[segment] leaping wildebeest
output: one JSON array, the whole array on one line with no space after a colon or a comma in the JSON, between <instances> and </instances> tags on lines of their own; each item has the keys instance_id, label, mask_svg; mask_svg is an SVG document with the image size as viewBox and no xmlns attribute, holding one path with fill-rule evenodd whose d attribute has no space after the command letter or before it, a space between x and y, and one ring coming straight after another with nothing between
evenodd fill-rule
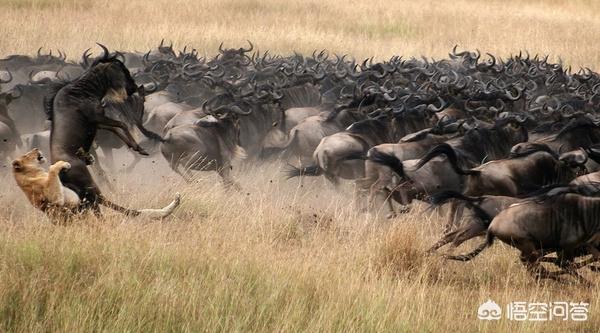
<instances>
[{"instance_id":1,"label":"leaping wildebeest","mask_svg":"<svg viewBox=\"0 0 600 333\"><path fill-rule=\"evenodd\" d=\"M52 122L51 126L50 145L52 163L63 161L70 163L71 168L59 176L62 184L76 193L82 201L81 210L91 209L95 214L100 214L100 205L104 205L110 208L130 216L147 215L153 217L164 217L172 213L179 202L179 197L164 209L150 210L134 210L122 207L106 199L102 194L88 170L90 148L99 129L104 129L112 132L120 138L130 147L141 154L145 154L144 150L137 144L128 130L128 126L123 122L109 118L105 112L105 104L109 101L113 103L123 103L133 98L137 99L138 103L143 103L142 99L136 95L138 88L125 65L115 57L110 57L107 49L99 44L105 51L103 57L95 60L90 68L74 81L57 86L54 93L47 100L47 112Z\"/></svg>"}]
</instances>

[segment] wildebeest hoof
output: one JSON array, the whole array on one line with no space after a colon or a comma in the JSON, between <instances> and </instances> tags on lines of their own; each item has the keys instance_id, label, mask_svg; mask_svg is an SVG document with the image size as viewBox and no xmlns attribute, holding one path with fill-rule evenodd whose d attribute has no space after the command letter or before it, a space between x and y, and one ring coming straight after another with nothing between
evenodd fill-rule
<instances>
[{"instance_id":1,"label":"wildebeest hoof","mask_svg":"<svg viewBox=\"0 0 600 333\"><path fill-rule=\"evenodd\" d=\"M95 159L89 152L85 152L83 148L79 148L76 153L76 156L80 158L86 165L92 165L95 163Z\"/></svg>"},{"instance_id":2,"label":"wildebeest hoof","mask_svg":"<svg viewBox=\"0 0 600 333\"><path fill-rule=\"evenodd\" d=\"M139 154L145 156L149 156L149 152L148 154L144 149L140 148L137 150Z\"/></svg>"},{"instance_id":3,"label":"wildebeest hoof","mask_svg":"<svg viewBox=\"0 0 600 333\"><path fill-rule=\"evenodd\" d=\"M411 209L409 206L405 206L400 208L399 213L404 214L409 213Z\"/></svg>"}]
</instances>

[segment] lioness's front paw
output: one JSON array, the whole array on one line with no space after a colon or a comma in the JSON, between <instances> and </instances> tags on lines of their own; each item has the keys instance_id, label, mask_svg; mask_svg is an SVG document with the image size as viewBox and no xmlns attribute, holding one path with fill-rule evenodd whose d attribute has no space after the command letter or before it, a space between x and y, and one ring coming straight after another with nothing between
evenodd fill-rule
<instances>
[{"instance_id":1,"label":"lioness's front paw","mask_svg":"<svg viewBox=\"0 0 600 333\"><path fill-rule=\"evenodd\" d=\"M71 168L71 164L68 162L62 161L58 161L60 169L65 170L69 170Z\"/></svg>"}]
</instances>

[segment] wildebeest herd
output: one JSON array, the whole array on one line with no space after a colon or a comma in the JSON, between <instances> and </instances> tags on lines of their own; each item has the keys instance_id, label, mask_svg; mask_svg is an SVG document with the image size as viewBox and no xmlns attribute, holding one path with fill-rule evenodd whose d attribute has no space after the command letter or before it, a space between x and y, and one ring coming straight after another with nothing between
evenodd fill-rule
<instances>
[{"instance_id":1,"label":"wildebeest herd","mask_svg":"<svg viewBox=\"0 0 600 333\"><path fill-rule=\"evenodd\" d=\"M162 155L173 171L190 182L197 171L217 171L229 190L241 189L231 171L235 159L260 163L268 160L285 165L285 177L323 176L335 186L342 180L354 180L356 210L384 213L389 219L410 209L412 200L427 200L435 207L448 204L450 208L444 236L430 249L430 253L450 243L455 247L476 236L486 236L486 241L467 255L444 255L451 260L471 260L497 238L521 251L520 261L539 278L556 278L565 273L587 282L577 271L600 258L600 129L600 75L586 68L576 73L544 57L519 54L502 60L490 54L482 61L480 52L457 52L456 46L445 60L394 57L376 63L372 58L359 62L347 56L329 55L326 51L280 56L254 50L253 44L237 49L220 47L215 57L201 57L195 49L176 50L162 42L148 53L111 51L99 44L104 53L94 58L87 49L79 62L67 61L65 54L12 55L0 61L0 158L3 164L32 149L41 161L42 152L50 155L53 163L62 162L59 177L65 189L76 193L80 201L68 211L71 215L88 210L100 215L100 204L130 215L148 214L155 217L165 217L178 205L178 198L162 210L131 210L110 202L101 193L93 178L108 181L104 170L114 170L113 150L128 146L136 157L129 170L144 156ZM11 166L16 179L23 166L18 159ZM561 268L550 273L541 263L551 262ZM54 202L40 202L39 209L50 208Z\"/></svg>"}]
</instances>

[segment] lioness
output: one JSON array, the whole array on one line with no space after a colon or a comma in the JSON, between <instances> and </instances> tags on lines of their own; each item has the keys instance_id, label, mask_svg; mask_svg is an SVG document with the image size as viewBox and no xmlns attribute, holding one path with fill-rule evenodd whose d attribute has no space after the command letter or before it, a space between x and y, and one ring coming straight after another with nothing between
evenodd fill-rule
<instances>
[{"instance_id":1,"label":"lioness","mask_svg":"<svg viewBox=\"0 0 600 333\"><path fill-rule=\"evenodd\" d=\"M35 148L12 162L13 174L18 185L25 194L33 206L54 217L66 217L81 210L82 201L76 192L63 185L59 177L60 171L71 169L71 164L64 161L58 161L51 165L47 173L41 165L45 163L46 160L39 149ZM125 209L107 200L103 199L101 204L118 211L123 211L130 212L130 216L144 216L155 219L160 219L169 216L180 203L180 196L177 192L175 199L168 205L161 209L151 209L131 210Z\"/></svg>"},{"instance_id":2,"label":"lioness","mask_svg":"<svg viewBox=\"0 0 600 333\"><path fill-rule=\"evenodd\" d=\"M36 208L45 212L50 208L57 207L72 209L77 208L80 204L80 199L75 192L63 186L59 178L59 173L63 170L68 170L71 166L69 162L59 161L50 166L47 173L42 166L46 161L39 149L35 148L12 162L13 174L17 184L25 194L32 205Z\"/></svg>"}]
</instances>

